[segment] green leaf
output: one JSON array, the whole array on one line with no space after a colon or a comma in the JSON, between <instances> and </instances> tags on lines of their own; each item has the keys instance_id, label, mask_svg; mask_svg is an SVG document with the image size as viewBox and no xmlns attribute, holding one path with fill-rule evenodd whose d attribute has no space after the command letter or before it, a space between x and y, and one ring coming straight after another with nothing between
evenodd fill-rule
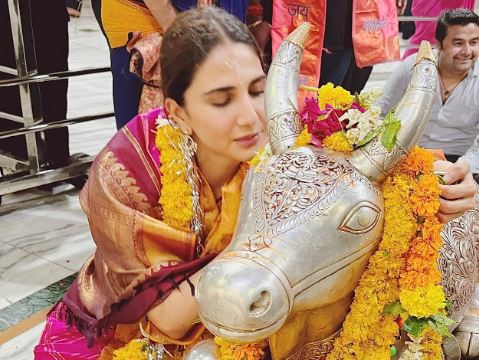
<instances>
[{"instance_id":1,"label":"green leaf","mask_svg":"<svg viewBox=\"0 0 479 360\"><path fill-rule=\"evenodd\" d=\"M419 337L422 332L428 325L428 319L421 318L421 319L417 318L413 316L409 316L406 320L404 324L404 330L409 333L416 337Z\"/></svg>"},{"instance_id":2,"label":"green leaf","mask_svg":"<svg viewBox=\"0 0 479 360\"><path fill-rule=\"evenodd\" d=\"M383 309L383 314L386 315L398 315L405 312L404 308L401 305L399 301L395 301L397 302L386 304Z\"/></svg>"},{"instance_id":3,"label":"green leaf","mask_svg":"<svg viewBox=\"0 0 479 360\"><path fill-rule=\"evenodd\" d=\"M388 124L397 120L399 120L400 121L398 117L395 115L396 107L395 105L387 114L383 120L383 125L388 125Z\"/></svg>"},{"instance_id":4,"label":"green leaf","mask_svg":"<svg viewBox=\"0 0 479 360\"><path fill-rule=\"evenodd\" d=\"M455 324L456 323L455 320L452 319L443 314L439 313L434 315L433 314L432 318L435 322L443 324L447 326L450 326Z\"/></svg>"},{"instance_id":5,"label":"green leaf","mask_svg":"<svg viewBox=\"0 0 479 360\"><path fill-rule=\"evenodd\" d=\"M361 99L358 93L359 92L355 92L354 96L355 102L362 106L363 106Z\"/></svg>"},{"instance_id":6,"label":"green leaf","mask_svg":"<svg viewBox=\"0 0 479 360\"><path fill-rule=\"evenodd\" d=\"M449 331L448 326L453 325L455 321L442 314L439 313L427 318L417 318L413 316L409 316L404 325L404 330L409 333L417 337L420 336L423 330L428 327L440 334L440 335L449 337L452 336L451 332Z\"/></svg>"},{"instance_id":7,"label":"green leaf","mask_svg":"<svg viewBox=\"0 0 479 360\"><path fill-rule=\"evenodd\" d=\"M362 146L366 144L376 137L381 131L383 129L379 128L375 130L370 132L369 132L365 138L356 144L356 146Z\"/></svg>"},{"instance_id":8,"label":"green leaf","mask_svg":"<svg viewBox=\"0 0 479 360\"><path fill-rule=\"evenodd\" d=\"M391 110L386 116L383 122L383 131L381 136L381 140L382 144L387 150L389 152L391 151L396 143L397 139L397 134L401 126L401 122L399 118L393 113L395 112Z\"/></svg>"}]
</instances>

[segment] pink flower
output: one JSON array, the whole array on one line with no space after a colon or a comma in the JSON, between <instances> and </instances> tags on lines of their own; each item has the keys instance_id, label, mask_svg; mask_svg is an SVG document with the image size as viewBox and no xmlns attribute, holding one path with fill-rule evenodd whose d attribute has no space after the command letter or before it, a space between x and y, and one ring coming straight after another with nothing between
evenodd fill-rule
<instances>
[{"instance_id":1,"label":"pink flower","mask_svg":"<svg viewBox=\"0 0 479 360\"><path fill-rule=\"evenodd\" d=\"M353 102L350 108L350 109L354 109L358 110L362 113L363 113L367 110L359 104L355 102Z\"/></svg>"},{"instance_id":2,"label":"pink flower","mask_svg":"<svg viewBox=\"0 0 479 360\"><path fill-rule=\"evenodd\" d=\"M309 124L317 120L319 115L323 115L327 113L327 111L325 112L324 110L320 110L317 100L315 98L311 97L312 98L306 98L304 107L301 110L299 114L301 122L303 123L303 125Z\"/></svg>"},{"instance_id":3,"label":"pink flower","mask_svg":"<svg viewBox=\"0 0 479 360\"><path fill-rule=\"evenodd\" d=\"M326 137L330 136L336 132L341 131L347 124L347 120L342 123L339 119L345 112L342 110L335 109L328 104L326 105L324 111L319 108L317 100L313 98L306 98L305 105L301 110L299 115L302 123L307 127L308 131L312 136L312 142L315 146L322 147L322 142Z\"/></svg>"}]
</instances>

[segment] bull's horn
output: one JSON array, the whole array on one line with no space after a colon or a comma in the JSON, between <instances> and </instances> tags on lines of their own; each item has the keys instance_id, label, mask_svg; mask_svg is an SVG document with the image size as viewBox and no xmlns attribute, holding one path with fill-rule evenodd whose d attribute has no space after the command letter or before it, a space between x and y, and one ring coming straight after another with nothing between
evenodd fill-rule
<instances>
[{"instance_id":1,"label":"bull's horn","mask_svg":"<svg viewBox=\"0 0 479 360\"><path fill-rule=\"evenodd\" d=\"M268 73L265 92L265 106L269 139L274 154L282 153L295 144L297 137L303 128L299 118L297 94L298 86L298 78L302 55L306 40L307 40L310 27L310 23L304 23L291 33L281 45L272 63Z\"/></svg>"},{"instance_id":2,"label":"bull's horn","mask_svg":"<svg viewBox=\"0 0 479 360\"><path fill-rule=\"evenodd\" d=\"M416 60L411 80L405 93L397 105L394 111L395 115L401 120L401 128L397 135L397 142L390 153L382 146L380 139L377 138L366 145L354 151L348 158L351 164L371 179L380 182L382 182L400 160L406 156L409 151L415 146L423 134L428 122L431 109L435 99L438 79L437 74L437 65L429 43L428 41L422 41Z\"/></svg>"}]
</instances>

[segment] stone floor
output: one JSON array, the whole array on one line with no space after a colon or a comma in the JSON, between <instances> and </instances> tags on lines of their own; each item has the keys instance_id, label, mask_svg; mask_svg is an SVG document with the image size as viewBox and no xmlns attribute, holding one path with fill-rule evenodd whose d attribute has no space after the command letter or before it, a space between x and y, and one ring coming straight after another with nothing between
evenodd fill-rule
<instances>
[{"instance_id":1,"label":"stone floor","mask_svg":"<svg viewBox=\"0 0 479 360\"><path fill-rule=\"evenodd\" d=\"M59 298L74 278L81 265L94 250L94 245L89 233L87 222L78 202L78 191L68 185L62 185L51 191L31 190L4 196L0 214L0 360L14 359L19 360L33 359L32 349L39 338L42 329L45 310ZM69 27L70 41L70 69L93 67L109 66L108 48L93 15L89 1L85 1L81 17L70 21ZM112 111L111 88L111 76L107 73L74 78L70 80L68 97L69 101L68 117L72 117ZM70 126L71 140L71 152L97 153L115 132L114 118L110 118L88 123ZM385 80L396 64L389 63L376 66L367 87L383 85Z\"/></svg>"}]
</instances>

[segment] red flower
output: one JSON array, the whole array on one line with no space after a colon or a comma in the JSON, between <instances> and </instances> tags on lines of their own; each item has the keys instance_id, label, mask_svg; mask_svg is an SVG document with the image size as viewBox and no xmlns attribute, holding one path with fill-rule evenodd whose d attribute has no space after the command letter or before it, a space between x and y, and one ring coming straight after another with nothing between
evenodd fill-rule
<instances>
[{"instance_id":1,"label":"red flower","mask_svg":"<svg viewBox=\"0 0 479 360\"><path fill-rule=\"evenodd\" d=\"M356 109L360 111L362 113L366 112L366 109L359 104L355 102L353 102L350 108L351 109Z\"/></svg>"},{"instance_id":2,"label":"red flower","mask_svg":"<svg viewBox=\"0 0 479 360\"><path fill-rule=\"evenodd\" d=\"M317 100L313 98L306 98L305 105L301 110L299 115L302 123L307 127L308 131L312 136L312 143L316 146L321 147L324 139L334 133L342 130L347 125L347 120L340 122L339 118L344 114L343 110L334 109L328 104L324 110L320 110Z\"/></svg>"}]
</instances>

